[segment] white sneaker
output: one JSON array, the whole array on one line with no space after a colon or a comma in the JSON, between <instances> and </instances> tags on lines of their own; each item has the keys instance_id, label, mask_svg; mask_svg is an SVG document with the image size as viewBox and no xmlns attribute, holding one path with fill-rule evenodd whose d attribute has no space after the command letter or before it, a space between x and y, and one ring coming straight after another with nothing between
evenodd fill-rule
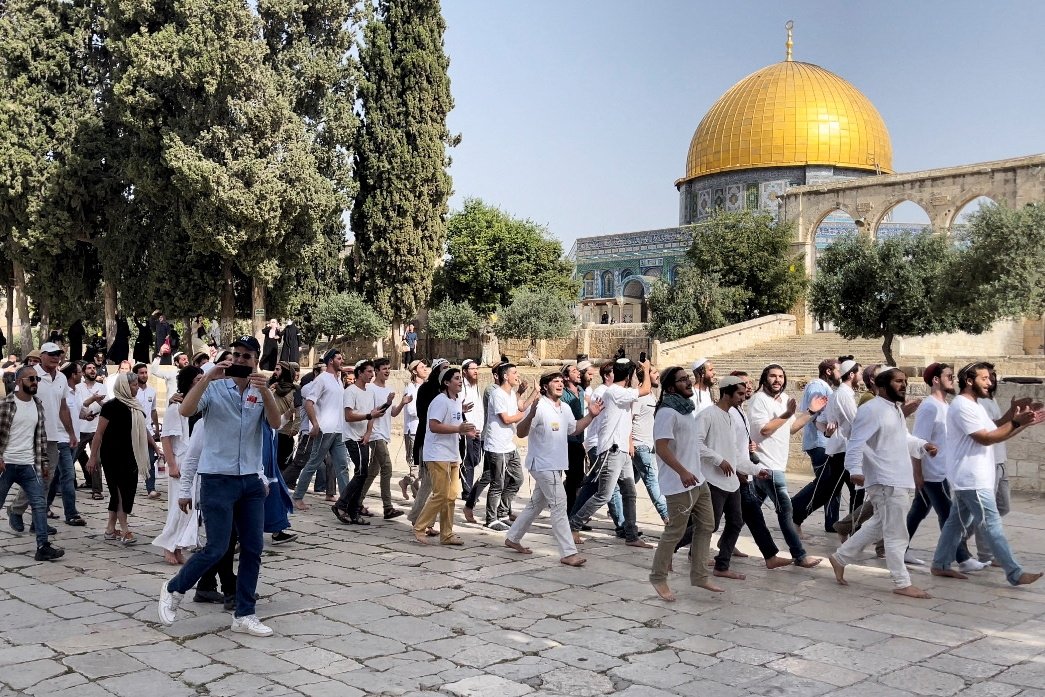
<instances>
[{"instance_id":1,"label":"white sneaker","mask_svg":"<svg viewBox=\"0 0 1045 697\"><path fill-rule=\"evenodd\" d=\"M494 531L503 532L509 530L510 526L500 520L496 520L486 525L487 528Z\"/></svg>"},{"instance_id":2,"label":"white sneaker","mask_svg":"<svg viewBox=\"0 0 1045 697\"><path fill-rule=\"evenodd\" d=\"M905 554L903 563L916 566L926 566L926 562L914 556L912 552L908 550Z\"/></svg>"},{"instance_id":3,"label":"white sneaker","mask_svg":"<svg viewBox=\"0 0 1045 697\"><path fill-rule=\"evenodd\" d=\"M231 631L241 633L245 633L259 637L267 637L273 635L273 630L269 627L262 623L256 615L250 615L242 617L234 617L231 626Z\"/></svg>"},{"instance_id":4,"label":"white sneaker","mask_svg":"<svg viewBox=\"0 0 1045 697\"><path fill-rule=\"evenodd\" d=\"M169 579L163 582L158 605L158 614L160 622L166 626L172 625L176 618L176 612L184 598L184 594L172 592L168 590Z\"/></svg>"},{"instance_id":5,"label":"white sneaker","mask_svg":"<svg viewBox=\"0 0 1045 697\"><path fill-rule=\"evenodd\" d=\"M970 558L958 564L959 571L964 572L972 572L979 571L987 567L988 565L974 558Z\"/></svg>"}]
</instances>

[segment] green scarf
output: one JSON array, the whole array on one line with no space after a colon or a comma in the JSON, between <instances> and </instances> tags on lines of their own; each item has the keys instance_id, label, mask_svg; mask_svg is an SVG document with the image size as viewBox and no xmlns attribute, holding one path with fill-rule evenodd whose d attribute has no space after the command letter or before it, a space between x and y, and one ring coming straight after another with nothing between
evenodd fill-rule
<instances>
[{"instance_id":1,"label":"green scarf","mask_svg":"<svg viewBox=\"0 0 1045 697\"><path fill-rule=\"evenodd\" d=\"M662 393L657 409L664 407L672 409L683 415L691 414L695 409L695 406L691 400L675 393L670 393L666 391Z\"/></svg>"}]
</instances>

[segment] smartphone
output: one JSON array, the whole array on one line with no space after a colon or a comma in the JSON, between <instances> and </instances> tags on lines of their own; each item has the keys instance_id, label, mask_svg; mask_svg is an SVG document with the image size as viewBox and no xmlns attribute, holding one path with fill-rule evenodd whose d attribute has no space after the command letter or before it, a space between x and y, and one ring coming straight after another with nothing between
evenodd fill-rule
<instances>
[{"instance_id":1,"label":"smartphone","mask_svg":"<svg viewBox=\"0 0 1045 697\"><path fill-rule=\"evenodd\" d=\"M647 359L647 355L646 351L641 351L639 357L639 361L640 363L644 363Z\"/></svg>"},{"instance_id":2,"label":"smartphone","mask_svg":"<svg viewBox=\"0 0 1045 697\"><path fill-rule=\"evenodd\" d=\"M225 368L224 373L226 377L237 378L247 378L253 373L253 369L249 366L243 365L230 365L229 367Z\"/></svg>"}]
</instances>

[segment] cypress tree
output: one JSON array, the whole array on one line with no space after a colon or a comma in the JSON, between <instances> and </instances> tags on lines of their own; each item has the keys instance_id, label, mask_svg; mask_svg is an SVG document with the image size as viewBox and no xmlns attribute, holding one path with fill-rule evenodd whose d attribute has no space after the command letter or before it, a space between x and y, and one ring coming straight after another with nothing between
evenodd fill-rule
<instances>
[{"instance_id":1,"label":"cypress tree","mask_svg":"<svg viewBox=\"0 0 1045 697\"><path fill-rule=\"evenodd\" d=\"M362 75L359 90L363 119L355 151L355 178L359 185L351 216L358 284L364 296L386 320L394 323L412 318L427 302L431 293L433 269L443 249L446 232L447 200L451 192L447 150L460 140L449 133L445 120L453 105L448 74L449 61L442 44L445 25L438 0L378 0L377 15L365 24L360 60Z\"/></svg>"}]
</instances>

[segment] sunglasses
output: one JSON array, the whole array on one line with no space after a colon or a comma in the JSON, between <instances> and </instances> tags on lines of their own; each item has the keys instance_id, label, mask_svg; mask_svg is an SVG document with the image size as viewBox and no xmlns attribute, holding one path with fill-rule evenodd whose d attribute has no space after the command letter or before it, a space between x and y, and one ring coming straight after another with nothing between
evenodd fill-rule
<instances>
[{"instance_id":1,"label":"sunglasses","mask_svg":"<svg viewBox=\"0 0 1045 697\"><path fill-rule=\"evenodd\" d=\"M237 359L248 360L253 360L255 356L251 353L232 352L232 357Z\"/></svg>"},{"instance_id":2,"label":"sunglasses","mask_svg":"<svg viewBox=\"0 0 1045 697\"><path fill-rule=\"evenodd\" d=\"M25 376L20 379L32 383L40 382L41 378L37 376Z\"/></svg>"},{"instance_id":3,"label":"sunglasses","mask_svg":"<svg viewBox=\"0 0 1045 697\"><path fill-rule=\"evenodd\" d=\"M44 352L44 355L47 355L51 357L59 357L63 355L65 353L62 351L54 351L52 352Z\"/></svg>"}]
</instances>

